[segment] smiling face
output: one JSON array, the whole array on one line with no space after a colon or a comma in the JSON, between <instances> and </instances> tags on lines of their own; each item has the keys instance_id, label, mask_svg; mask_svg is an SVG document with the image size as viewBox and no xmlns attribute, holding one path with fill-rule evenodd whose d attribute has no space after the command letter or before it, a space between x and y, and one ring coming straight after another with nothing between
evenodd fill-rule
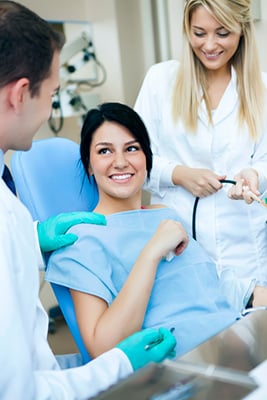
<instances>
[{"instance_id":1,"label":"smiling face","mask_svg":"<svg viewBox=\"0 0 267 400\"><path fill-rule=\"evenodd\" d=\"M190 28L190 42L193 50L196 56L208 71L219 72L229 70L230 62L238 47L241 35L241 28L239 33L231 32L222 26L222 24L215 19L203 6L198 6L192 13Z\"/></svg>"},{"instance_id":2,"label":"smiling face","mask_svg":"<svg viewBox=\"0 0 267 400\"><path fill-rule=\"evenodd\" d=\"M141 194L142 186L146 178L146 157L139 143L130 132L128 129L118 123L105 121L94 133L90 149L90 162L89 173L93 174L97 183L99 192L99 203L97 207L97 211L105 212L114 212L130 208L140 208L141 204Z\"/></svg>"}]
</instances>

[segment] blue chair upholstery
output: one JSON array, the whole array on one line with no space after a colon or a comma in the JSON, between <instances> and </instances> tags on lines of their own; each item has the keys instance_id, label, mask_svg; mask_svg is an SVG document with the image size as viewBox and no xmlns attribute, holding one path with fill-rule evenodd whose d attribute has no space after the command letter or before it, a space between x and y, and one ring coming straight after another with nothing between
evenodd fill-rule
<instances>
[{"instance_id":1,"label":"blue chair upholstery","mask_svg":"<svg viewBox=\"0 0 267 400\"><path fill-rule=\"evenodd\" d=\"M23 203L29 210L34 220L43 221L49 217L63 212L80 211L90 211L94 209L98 200L98 193L97 188L94 182L89 182L84 171L80 160L78 144L66 138L52 138L34 141L32 147L29 151L15 151L11 159L11 168L18 195ZM55 284L51 284L61 310L72 335L81 354L84 362L90 361L90 357L83 343L78 327L72 299L68 288Z\"/></svg>"}]
</instances>

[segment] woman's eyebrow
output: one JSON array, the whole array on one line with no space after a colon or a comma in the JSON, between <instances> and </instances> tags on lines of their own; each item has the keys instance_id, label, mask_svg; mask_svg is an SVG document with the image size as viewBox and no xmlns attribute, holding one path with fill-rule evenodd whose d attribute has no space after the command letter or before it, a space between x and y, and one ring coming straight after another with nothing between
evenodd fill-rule
<instances>
[{"instance_id":1,"label":"woman's eyebrow","mask_svg":"<svg viewBox=\"0 0 267 400\"><path fill-rule=\"evenodd\" d=\"M192 28L205 31L206 30L202 27L196 25L192 25ZM223 29L227 29L223 26L220 26L215 29L217 31Z\"/></svg>"},{"instance_id":2,"label":"woman's eyebrow","mask_svg":"<svg viewBox=\"0 0 267 400\"><path fill-rule=\"evenodd\" d=\"M104 146L108 145L112 145L112 143L110 142L99 142L95 144L95 147L100 146L106 145Z\"/></svg>"},{"instance_id":3,"label":"woman's eyebrow","mask_svg":"<svg viewBox=\"0 0 267 400\"><path fill-rule=\"evenodd\" d=\"M113 143L112 142L108 142L104 141L106 142L99 142L95 144L95 147L100 146L104 146L113 145ZM140 142L136 139L134 139L129 141L123 144L126 145L126 146L134 143L138 143Z\"/></svg>"}]
</instances>

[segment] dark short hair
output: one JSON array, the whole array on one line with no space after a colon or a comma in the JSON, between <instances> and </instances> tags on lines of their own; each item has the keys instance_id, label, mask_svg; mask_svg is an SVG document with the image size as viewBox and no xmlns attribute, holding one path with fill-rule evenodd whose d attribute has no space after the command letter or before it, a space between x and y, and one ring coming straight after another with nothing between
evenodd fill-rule
<instances>
[{"instance_id":1,"label":"dark short hair","mask_svg":"<svg viewBox=\"0 0 267 400\"><path fill-rule=\"evenodd\" d=\"M146 159L147 178L149 178L152 167L152 153L149 136L146 128L140 116L130 107L124 104L113 102L108 102L100 105L96 108L89 110L85 118L81 132L80 153L83 166L89 177L88 168L90 164L90 149L93 136L95 131L106 121L115 122L127 128L132 135L139 143L145 155Z\"/></svg>"},{"instance_id":2,"label":"dark short hair","mask_svg":"<svg viewBox=\"0 0 267 400\"><path fill-rule=\"evenodd\" d=\"M49 23L24 6L12 1L0 1L0 88L23 77L29 79L31 96L38 95L42 81L49 77L51 70L51 65L54 53L61 50L64 44L64 36L52 29Z\"/></svg>"}]
</instances>

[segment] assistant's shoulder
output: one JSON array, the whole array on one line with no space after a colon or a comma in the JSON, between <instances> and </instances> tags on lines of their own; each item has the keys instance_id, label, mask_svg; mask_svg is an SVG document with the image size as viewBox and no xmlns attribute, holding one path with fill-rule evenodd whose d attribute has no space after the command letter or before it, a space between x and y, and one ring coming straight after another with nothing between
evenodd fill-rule
<instances>
[{"instance_id":1,"label":"assistant's shoulder","mask_svg":"<svg viewBox=\"0 0 267 400\"><path fill-rule=\"evenodd\" d=\"M161 80L168 78L172 76L176 76L180 63L176 60L170 60L162 62L153 65L150 67L146 75L146 79Z\"/></svg>"}]
</instances>

